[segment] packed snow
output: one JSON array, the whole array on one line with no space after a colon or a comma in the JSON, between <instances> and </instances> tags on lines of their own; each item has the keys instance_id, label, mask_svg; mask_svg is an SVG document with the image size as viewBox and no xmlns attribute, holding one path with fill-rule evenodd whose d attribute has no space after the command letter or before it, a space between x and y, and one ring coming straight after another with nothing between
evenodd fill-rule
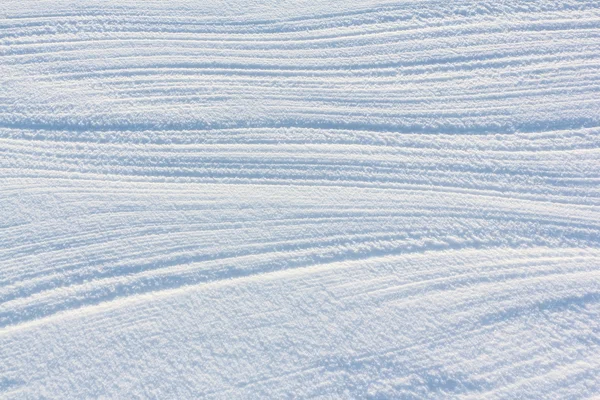
<instances>
[{"instance_id":1,"label":"packed snow","mask_svg":"<svg viewBox=\"0 0 600 400\"><path fill-rule=\"evenodd\" d=\"M600 395L600 3L595 0L472 1L408 0L0 0L0 398L5 399L194 399L324 398L427 399L588 398Z\"/></svg>"}]
</instances>

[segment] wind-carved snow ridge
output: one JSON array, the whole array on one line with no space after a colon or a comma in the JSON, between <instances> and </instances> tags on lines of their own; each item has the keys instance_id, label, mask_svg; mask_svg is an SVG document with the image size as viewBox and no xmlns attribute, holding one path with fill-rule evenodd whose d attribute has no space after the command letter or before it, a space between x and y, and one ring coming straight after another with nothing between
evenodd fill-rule
<instances>
[{"instance_id":1,"label":"wind-carved snow ridge","mask_svg":"<svg viewBox=\"0 0 600 400\"><path fill-rule=\"evenodd\" d=\"M486 398L585 399L600 394L600 4L596 1L490 1L270 0L138 1L2 0L0 6L0 398L223 398Z\"/></svg>"}]
</instances>

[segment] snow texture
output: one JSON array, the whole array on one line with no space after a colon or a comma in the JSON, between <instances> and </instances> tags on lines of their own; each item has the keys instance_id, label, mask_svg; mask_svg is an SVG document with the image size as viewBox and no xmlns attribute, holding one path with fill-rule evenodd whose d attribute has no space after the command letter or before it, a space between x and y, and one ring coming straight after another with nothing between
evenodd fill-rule
<instances>
[{"instance_id":1,"label":"snow texture","mask_svg":"<svg viewBox=\"0 0 600 400\"><path fill-rule=\"evenodd\" d=\"M569 399L588 398L600 395L600 3L595 0L452 0L168 0L0 0L0 399L74 398L157 399L360 398Z\"/></svg>"}]
</instances>

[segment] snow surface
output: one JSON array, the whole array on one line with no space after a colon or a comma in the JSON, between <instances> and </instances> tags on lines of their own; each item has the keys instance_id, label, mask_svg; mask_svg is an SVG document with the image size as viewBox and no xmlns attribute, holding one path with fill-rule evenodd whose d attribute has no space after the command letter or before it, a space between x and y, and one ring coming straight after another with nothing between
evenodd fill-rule
<instances>
[{"instance_id":1,"label":"snow surface","mask_svg":"<svg viewBox=\"0 0 600 400\"><path fill-rule=\"evenodd\" d=\"M600 395L600 5L599 1L241 0L156 1L126 0L0 0L0 397L5 399L70 398L378 398L587 398Z\"/></svg>"}]
</instances>

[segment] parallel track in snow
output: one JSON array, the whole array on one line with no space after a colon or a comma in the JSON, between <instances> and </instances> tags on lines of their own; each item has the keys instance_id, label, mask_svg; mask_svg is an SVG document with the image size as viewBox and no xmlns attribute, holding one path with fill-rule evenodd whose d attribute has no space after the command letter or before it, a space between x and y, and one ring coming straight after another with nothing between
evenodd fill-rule
<instances>
[{"instance_id":1,"label":"parallel track in snow","mask_svg":"<svg viewBox=\"0 0 600 400\"><path fill-rule=\"evenodd\" d=\"M600 7L592 1L437 2L326 1L316 4L293 2L122 2L8 1L0 7L0 398L51 397L341 397L408 398L487 397L585 397L600 391L600 256Z\"/></svg>"}]
</instances>

